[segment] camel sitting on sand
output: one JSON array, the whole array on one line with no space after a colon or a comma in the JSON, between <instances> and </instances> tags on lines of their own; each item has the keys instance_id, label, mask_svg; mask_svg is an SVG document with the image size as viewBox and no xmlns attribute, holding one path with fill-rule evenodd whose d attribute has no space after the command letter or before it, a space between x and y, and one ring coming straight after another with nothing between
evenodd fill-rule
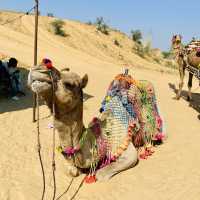
<instances>
[{"instance_id":1,"label":"camel sitting on sand","mask_svg":"<svg viewBox=\"0 0 200 200\"><path fill-rule=\"evenodd\" d=\"M190 47L194 46L191 44L195 41L190 42L192 43L185 47L184 46L182 43L182 39L181 35L174 35L172 39L172 49L175 55L175 59L178 64L179 70L180 79L179 88L177 93L176 98L178 101L180 99L182 90L184 83L185 69L187 66L191 66L197 69L198 69L200 65L200 61L199 52L198 52L200 49L192 48L192 51ZM188 95L187 100L190 101L192 100L191 90L192 86L193 73L189 72L188 89Z\"/></svg>"},{"instance_id":2,"label":"camel sitting on sand","mask_svg":"<svg viewBox=\"0 0 200 200\"><path fill-rule=\"evenodd\" d=\"M153 103L155 99L154 91L147 81L139 82L140 88L136 87L133 79L129 76L121 75L117 76L111 84L109 88L113 88L112 93L108 94L103 102L101 110L102 113L100 118L94 118L86 129L83 123L83 90L86 86L88 81L88 76L86 75L82 78L75 73L68 71L63 71L59 72L55 68L51 68L52 75L55 83L54 99L55 107L55 128L58 132L61 145L58 149L62 153L66 160L65 162L67 173L74 177L79 175L85 169L89 169L91 174L95 174L97 180L107 180L116 174L131 167L135 166L138 161L138 151L135 149L145 145L145 157L152 154L151 144L153 139L162 140L162 122L158 112L157 105ZM52 85L51 78L46 67L41 65L32 68L29 74L29 85L32 90L45 100L49 108L52 109ZM149 93L142 93L141 91L147 89ZM125 94L120 97L115 94Z\"/></svg>"}]
</instances>

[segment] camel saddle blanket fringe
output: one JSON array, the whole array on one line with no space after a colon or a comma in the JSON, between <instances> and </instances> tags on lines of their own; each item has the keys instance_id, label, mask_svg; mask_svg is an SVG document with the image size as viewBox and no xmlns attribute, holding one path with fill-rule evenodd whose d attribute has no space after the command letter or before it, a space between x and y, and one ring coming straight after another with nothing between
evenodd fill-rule
<instances>
[{"instance_id":1,"label":"camel saddle blanket fringe","mask_svg":"<svg viewBox=\"0 0 200 200\"><path fill-rule=\"evenodd\" d=\"M165 136L162 117L160 115L153 86L150 82L144 80L140 81L135 81L130 75L118 74L111 83L103 100L100 110L100 118L95 117L89 124L88 127L84 132L78 146L71 148L63 149L59 146L59 151L65 156L72 156L81 149L81 147L88 138L88 137L93 138L93 146L91 150L93 157L93 161L90 168L90 174L89 178L94 177L95 171L106 166L115 161L127 149L130 142L132 142L136 148L151 146L155 144L161 144Z\"/></svg>"}]
</instances>

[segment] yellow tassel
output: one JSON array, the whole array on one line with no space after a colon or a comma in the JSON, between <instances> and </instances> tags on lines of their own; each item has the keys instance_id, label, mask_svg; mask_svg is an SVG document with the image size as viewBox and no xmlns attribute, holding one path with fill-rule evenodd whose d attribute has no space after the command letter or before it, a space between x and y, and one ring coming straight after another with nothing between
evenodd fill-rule
<instances>
[{"instance_id":1,"label":"yellow tassel","mask_svg":"<svg viewBox=\"0 0 200 200\"><path fill-rule=\"evenodd\" d=\"M111 99L111 97L109 96L106 97L106 102L109 102Z\"/></svg>"},{"instance_id":2,"label":"yellow tassel","mask_svg":"<svg viewBox=\"0 0 200 200\"><path fill-rule=\"evenodd\" d=\"M60 146L59 146L56 148L59 153L62 153L63 151L62 147Z\"/></svg>"}]
</instances>

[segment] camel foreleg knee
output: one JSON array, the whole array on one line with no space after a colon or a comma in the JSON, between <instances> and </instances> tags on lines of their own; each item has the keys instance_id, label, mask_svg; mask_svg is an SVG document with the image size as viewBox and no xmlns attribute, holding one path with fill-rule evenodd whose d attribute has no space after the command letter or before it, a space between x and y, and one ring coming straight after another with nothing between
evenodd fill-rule
<instances>
[{"instance_id":1,"label":"camel foreleg knee","mask_svg":"<svg viewBox=\"0 0 200 200\"><path fill-rule=\"evenodd\" d=\"M79 176L81 173L81 172L77 167L72 164L67 162L66 164L65 162L65 166L63 167L65 167L65 171L68 176L75 177Z\"/></svg>"},{"instance_id":2,"label":"camel foreleg knee","mask_svg":"<svg viewBox=\"0 0 200 200\"><path fill-rule=\"evenodd\" d=\"M135 166L138 161L138 158L137 151L133 145L132 142L127 149L116 161L105 167L97 171L96 177L98 181L105 181L109 179L116 174L121 172L134 166Z\"/></svg>"}]
</instances>

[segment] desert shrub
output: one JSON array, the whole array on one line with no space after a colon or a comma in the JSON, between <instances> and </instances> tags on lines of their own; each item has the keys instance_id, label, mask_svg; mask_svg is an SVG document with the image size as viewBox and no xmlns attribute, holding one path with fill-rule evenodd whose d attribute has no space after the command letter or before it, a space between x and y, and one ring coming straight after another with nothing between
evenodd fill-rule
<instances>
[{"instance_id":1,"label":"desert shrub","mask_svg":"<svg viewBox=\"0 0 200 200\"><path fill-rule=\"evenodd\" d=\"M145 56L144 48L142 44L138 44L136 48L136 52L140 57L144 58Z\"/></svg>"},{"instance_id":2,"label":"desert shrub","mask_svg":"<svg viewBox=\"0 0 200 200\"><path fill-rule=\"evenodd\" d=\"M67 36L64 30L63 29L64 24L65 26L65 22L59 19L54 20L52 23L51 21L51 25L53 28L54 34L65 37Z\"/></svg>"},{"instance_id":3,"label":"desert shrub","mask_svg":"<svg viewBox=\"0 0 200 200\"><path fill-rule=\"evenodd\" d=\"M169 51L163 51L162 54L165 59L170 57L171 56L171 52Z\"/></svg>"},{"instance_id":4,"label":"desert shrub","mask_svg":"<svg viewBox=\"0 0 200 200\"><path fill-rule=\"evenodd\" d=\"M140 30L131 30L131 38L133 41L138 43L141 44L142 36L142 34Z\"/></svg>"},{"instance_id":5,"label":"desert shrub","mask_svg":"<svg viewBox=\"0 0 200 200\"><path fill-rule=\"evenodd\" d=\"M54 14L52 13L47 13L47 16L50 17L54 17Z\"/></svg>"},{"instance_id":6,"label":"desert shrub","mask_svg":"<svg viewBox=\"0 0 200 200\"><path fill-rule=\"evenodd\" d=\"M156 63L160 64L161 62L160 58L156 57L153 58L153 59Z\"/></svg>"},{"instance_id":7,"label":"desert shrub","mask_svg":"<svg viewBox=\"0 0 200 200\"><path fill-rule=\"evenodd\" d=\"M102 33L106 35L110 34L109 33L109 27L105 22L103 18L104 17L99 17L96 19L95 26L96 24L96 29Z\"/></svg>"},{"instance_id":8,"label":"desert shrub","mask_svg":"<svg viewBox=\"0 0 200 200\"><path fill-rule=\"evenodd\" d=\"M120 46L120 44L118 40L116 39L115 38L114 43L116 46Z\"/></svg>"}]
</instances>

